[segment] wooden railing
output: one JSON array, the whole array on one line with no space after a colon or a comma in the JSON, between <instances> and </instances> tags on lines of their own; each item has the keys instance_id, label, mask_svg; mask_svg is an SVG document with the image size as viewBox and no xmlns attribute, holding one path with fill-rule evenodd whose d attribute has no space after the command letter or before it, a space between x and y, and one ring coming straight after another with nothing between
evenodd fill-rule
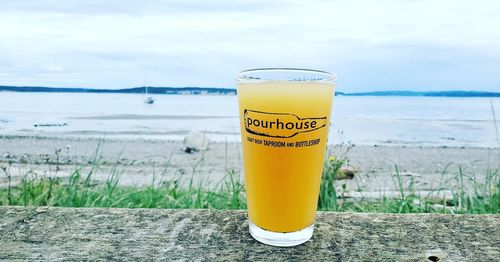
<instances>
[{"instance_id":1,"label":"wooden railing","mask_svg":"<svg viewBox=\"0 0 500 262\"><path fill-rule=\"evenodd\" d=\"M313 238L301 246L289 248L272 247L258 243L249 236L245 211L130 209L50 208L0 207L0 260L128 260L149 261L153 260L210 261L432 261L498 261L500 257L500 215L381 214L319 212Z\"/></svg>"}]
</instances>

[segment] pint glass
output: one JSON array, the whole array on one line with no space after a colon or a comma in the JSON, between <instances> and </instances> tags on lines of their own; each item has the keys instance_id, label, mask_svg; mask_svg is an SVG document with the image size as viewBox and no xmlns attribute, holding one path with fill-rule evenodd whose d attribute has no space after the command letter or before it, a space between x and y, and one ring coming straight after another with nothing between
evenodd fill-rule
<instances>
[{"instance_id":1,"label":"pint glass","mask_svg":"<svg viewBox=\"0 0 500 262\"><path fill-rule=\"evenodd\" d=\"M301 69L273 68L269 69L256 69L243 71L236 76L244 163L244 169L250 233L257 240L263 243L276 246L294 246L305 242L312 237L330 121L330 115L336 80L336 76L327 72Z\"/></svg>"}]
</instances>

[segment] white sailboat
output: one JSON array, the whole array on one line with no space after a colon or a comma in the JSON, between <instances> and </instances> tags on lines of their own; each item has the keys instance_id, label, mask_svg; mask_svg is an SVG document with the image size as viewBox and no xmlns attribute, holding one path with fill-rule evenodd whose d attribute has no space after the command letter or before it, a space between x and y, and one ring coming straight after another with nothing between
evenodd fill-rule
<instances>
[{"instance_id":1,"label":"white sailboat","mask_svg":"<svg viewBox=\"0 0 500 262\"><path fill-rule=\"evenodd\" d=\"M147 84L147 71L144 76L144 85L145 89L144 98L144 103L147 104L152 104L156 101L155 100L152 96L148 96L149 94L149 88Z\"/></svg>"},{"instance_id":2,"label":"white sailboat","mask_svg":"<svg viewBox=\"0 0 500 262\"><path fill-rule=\"evenodd\" d=\"M144 103L148 104L152 104L156 101L155 100L152 96L148 96L148 86L145 86L145 96Z\"/></svg>"}]
</instances>

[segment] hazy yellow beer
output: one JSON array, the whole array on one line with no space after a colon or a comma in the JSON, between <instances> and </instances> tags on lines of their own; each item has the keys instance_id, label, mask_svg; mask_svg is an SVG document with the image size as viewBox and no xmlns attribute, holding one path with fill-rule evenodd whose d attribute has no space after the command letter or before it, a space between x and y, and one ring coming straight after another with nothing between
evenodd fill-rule
<instances>
[{"instance_id":1,"label":"hazy yellow beer","mask_svg":"<svg viewBox=\"0 0 500 262\"><path fill-rule=\"evenodd\" d=\"M244 71L238 76L237 83L244 162L244 168L250 232L257 240L271 245L290 246L305 242L312 236L313 224L315 217L330 120L330 115L335 84L335 77L327 72L293 69L257 69Z\"/></svg>"}]
</instances>

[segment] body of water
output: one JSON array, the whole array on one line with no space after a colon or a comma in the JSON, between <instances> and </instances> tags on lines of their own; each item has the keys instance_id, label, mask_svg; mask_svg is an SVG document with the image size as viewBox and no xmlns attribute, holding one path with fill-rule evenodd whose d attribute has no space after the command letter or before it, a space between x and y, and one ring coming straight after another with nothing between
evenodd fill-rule
<instances>
[{"instance_id":1,"label":"body of water","mask_svg":"<svg viewBox=\"0 0 500 262\"><path fill-rule=\"evenodd\" d=\"M80 136L93 136L111 138L129 138L182 139L188 131L204 131L213 141L240 141L237 100L237 96L171 95L155 95L157 101L152 105L143 104L143 95L133 94L54 93L34 93L0 92L0 135ZM458 98L436 97L350 97L336 96L334 102L332 117L332 126L329 139L335 143L350 142L354 144L460 146L498 147L494 124L500 131L500 122L494 123L490 100L498 112L496 117L500 118L500 98Z\"/></svg>"}]
</instances>

